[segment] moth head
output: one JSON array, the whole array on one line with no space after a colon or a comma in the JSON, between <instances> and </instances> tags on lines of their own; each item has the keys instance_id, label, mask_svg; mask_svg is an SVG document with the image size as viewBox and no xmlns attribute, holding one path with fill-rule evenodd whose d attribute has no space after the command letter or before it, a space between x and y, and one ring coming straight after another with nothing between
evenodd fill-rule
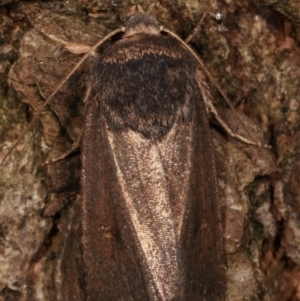
<instances>
[{"instance_id":1,"label":"moth head","mask_svg":"<svg viewBox=\"0 0 300 301\"><path fill-rule=\"evenodd\" d=\"M161 30L161 26L156 19L149 15L149 14L142 12L135 12L129 19L126 24L124 37L128 37L133 35L142 33L151 34L155 34L155 35L159 34Z\"/></svg>"}]
</instances>

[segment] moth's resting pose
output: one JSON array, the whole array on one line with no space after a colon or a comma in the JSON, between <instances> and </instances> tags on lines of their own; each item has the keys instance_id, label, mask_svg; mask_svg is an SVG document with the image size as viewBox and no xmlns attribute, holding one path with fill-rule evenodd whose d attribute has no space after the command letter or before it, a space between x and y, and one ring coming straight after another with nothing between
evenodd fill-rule
<instances>
[{"instance_id":1,"label":"moth's resting pose","mask_svg":"<svg viewBox=\"0 0 300 301\"><path fill-rule=\"evenodd\" d=\"M76 266L77 272L69 271L69 279L65 279L66 290L64 300L76 300L101 301L110 300L141 301L146 300L217 301L225 299L225 260L214 154L205 104L209 94L204 78L193 55L177 39L161 32L161 27L155 19L144 13L135 13L127 23L124 36L107 49L92 65L83 142L83 155L82 186L83 194L80 254L71 254L72 267Z\"/></svg>"}]
</instances>

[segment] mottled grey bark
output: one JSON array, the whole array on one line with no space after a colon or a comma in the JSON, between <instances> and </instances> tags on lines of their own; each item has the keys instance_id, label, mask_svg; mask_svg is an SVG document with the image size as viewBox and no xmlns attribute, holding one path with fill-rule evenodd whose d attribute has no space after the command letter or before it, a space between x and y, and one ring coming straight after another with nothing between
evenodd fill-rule
<instances>
[{"instance_id":1,"label":"mottled grey bark","mask_svg":"<svg viewBox=\"0 0 300 301\"><path fill-rule=\"evenodd\" d=\"M272 144L271 156L268 150L249 146L226 135L221 127L211 124L216 148L220 193L224 210L228 281L227 300L300 300L300 226L298 214L300 205L299 190L300 185L299 168L299 74L300 4L295 1L164 1L143 1L143 9L153 15L166 27L185 38L205 11L225 13L223 24L228 31L218 31L218 23L209 16L191 43L209 67L212 74L226 92L239 111L251 117L266 133L265 142ZM41 166L47 159L57 157L69 149L78 136L84 120L84 92L86 87L88 63L76 72L41 115L41 119L19 144L1 168L0 235L0 301L17 300L60 300L61 267L69 254L69 230L78 226L78 205L80 201L80 156L79 151L64 160L45 166ZM19 2L0 7L0 39L1 159L44 100L78 60L78 56L70 53L64 46L70 42L91 45L104 35L125 22L127 13L132 4L128 1L71 1L65 2L41 3ZM234 130L246 136L250 133L254 141L262 141L261 131L251 120L241 117L245 126L241 125L234 114L221 108L220 114ZM223 107L224 101L212 86L216 106Z\"/></svg>"}]
</instances>

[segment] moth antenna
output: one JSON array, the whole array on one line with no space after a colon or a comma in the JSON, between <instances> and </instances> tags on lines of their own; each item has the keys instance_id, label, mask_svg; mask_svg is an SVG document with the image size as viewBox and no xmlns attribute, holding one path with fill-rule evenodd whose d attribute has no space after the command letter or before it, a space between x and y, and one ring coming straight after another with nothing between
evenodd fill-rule
<instances>
[{"instance_id":1,"label":"moth antenna","mask_svg":"<svg viewBox=\"0 0 300 301\"><path fill-rule=\"evenodd\" d=\"M199 64L202 69L208 77L211 82L217 89L228 105L234 112L236 110L230 102L229 99L224 91L219 85L215 79L211 74L208 69L204 63L192 48L183 40L177 35L173 32L167 29L162 26L160 30L168 34L176 39L187 48L188 51L195 57ZM253 140L256 144L252 143L250 144L266 148L271 148L271 146L267 144L263 144L257 143ZM237 116L237 117L242 125L249 136L253 139L252 135L249 132L246 127L244 127L238 115ZM228 132L231 136L232 131ZM219 121L220 117L219 119L217 115L217 120ZM224 128L227 129L228 127Z\"/></svg>"},{"instance_id":2,"label":"moth antenna","mask_svg":"<svg viewBox=\"0 0 300 301\"><path fill-rule=\"evenodd\" d=\"M208 13L209 12L204 12L204 13L200 20L194 28L193 30L185 40L185 43L189 43L195 35L199 30L202 24Z\"/></svg>"},{"instance_id":3,"label":"moth antenna","mask_svg":"<svg viewBox=\"0 0 300 301\"><path fill-rule=\"evenodd\" d=\"M83 56L79 61L72 69L66 77L60 83L56 88L36 112L36 113L25 129L22 132L19 137L16 141L10 148L5 156L1 162L0 166L2 166L7 157L10 155L13 150L19 143L30 129L34 123L38 118L43 109L44 109L60 89L68 80L78 68L87 58L91 53L95 51L98 47L110 38L116 34L125 31L125 27L121 27L113 31L108 34L93 46L91 47L90 51Z\"/></svg>"}]
</instances>

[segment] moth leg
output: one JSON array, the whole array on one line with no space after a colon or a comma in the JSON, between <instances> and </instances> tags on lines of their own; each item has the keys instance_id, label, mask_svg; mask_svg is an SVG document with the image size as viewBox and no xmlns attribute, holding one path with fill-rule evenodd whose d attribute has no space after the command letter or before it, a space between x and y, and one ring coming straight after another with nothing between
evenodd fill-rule
<instances>
[{"instance_id":1,"label":"moth leg","mask_svg":"<svg viewBox=\"0 0 300 301\"><path fill-rule=\"evenodd\" d=\"M82 137L82 130L80 134L78 137L77 137L75 142L74 142L69 150L65 152L61 155L55 158L50 159L41 164L43 166L54 163L60 161L64 159L74 152L80 148L81 141ZM44 99L45 100L47 99L40 88L39 84L36 80L36 85L38 90L40 94Z\"/></svg>"},{"instance_id":2,"label":"moth leg","mask_svg":"<svg viewBox=\"0 0 300 301\"><path fill-rule=\"evenodd\" d=\"M219 12L217 13L213 13L211 12L205 11L202 16L201 18L196 25L193 30L189 35L184 41L186 42L184 43L189 43L193 38L197 32L198 32L204 21L207 15L209 15L214 18L214 19L218 21L222 20L223 16L224 15ZM226 27L223 25L218 25L218 29L217 30L221 32L222 31L227 31Z\"/></svg>"},{"instance_id":3,"label":"moth leg","mask_svg":"<svg viewBox=\"0 0 300 301\"><path fill-rule=\"evenodd\" d=\"M227 124L219 115L212 102L212 97L209 90L207 83L204 78L203 74L198 70L197 70L195 75L205 106L206 110L208 114L213 114L215 118L218 122L224 129L229 135L249 145L253 145L259 147L267 148L271 148L272 147L267 144L263 144L247 138L234 132ZM228 105L229 103L230 108L234 109L228 99ZM251 138L251 134L246 130ZM237 118L239 119L238 115ZM227 101L227 96L226 99Z\"/></svg>"},{"instance_id":4,"label":"moth leg","mask_svg":"<svg viewBox=\"0 0 300 301\"><path fill-rule=\"evenodd\" d=\"M209 112L213 114L215 118L218 122L223 128L230 136L235 138L249 145L253 145L259 147L270 149L272 147L271 146L267 144L263 144L259 142L256 142L238 134L233 131L232 130L227 124L219 115L217 111L211 102L206 98L204 99L205 105L206 107Z\"/></svg>"},{"instance_id":5,"label":"moth leg","mask_svg":"<svg viewBox=\"0 0 300 301\"><path fill-rule=\"evenodd\" d=\"M66 49L72 53L77 54L85 54L89 52L91 50L92 46L90 46L73 42L70 42L57 37L56 36L52 34L48 34L44 29L38 27L28 14L26 14L26 16L30 22L33 28L43 35L44 35L50 39L60 44L64 45Z\"/></svg>"},{"instance_id":6,"label":"moth leg","mask_svg":"<svg viewBox=\"0 0 300 301\"><path fill-rule=\"evenodd\" d=\"M58 156L58 157L46 160L42 165L43 166L51 164L62 160L66 158L71 154L78 150L80 148L82 137L82 131L80 134L72 145L70 149L62 154L63 155Z\"/></svg>"}]
</instances>

